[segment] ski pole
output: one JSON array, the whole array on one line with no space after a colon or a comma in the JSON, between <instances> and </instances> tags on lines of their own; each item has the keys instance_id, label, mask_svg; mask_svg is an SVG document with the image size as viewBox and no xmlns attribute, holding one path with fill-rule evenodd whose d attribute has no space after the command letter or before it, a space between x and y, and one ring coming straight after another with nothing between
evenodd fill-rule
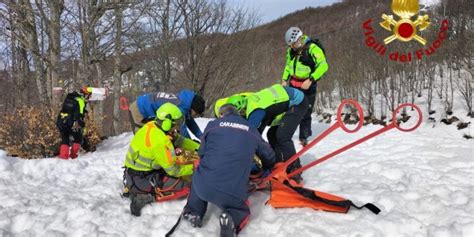
<instances>
[{"instance_id":1,"label":"ski pole","mask_svg":"<svg viewBox=\"0 0 474 237\"><path fill-rule=\"evenodd\" d=\"M353 133L357 131L362 127L364 120L363 111L360 105L357 101L348 99L342 101L338 108L337 113L337 119L338 121L331 126L322 133L299 151L296 153L286 161L278 168L274 170L271 174L264 178L257 183L264 183L268 181L273 177L282 171L286 173L286 168L303 154L313 147L322 140L334 131L340 127L345 131L349 133ZM353 105L357 109L359 118L359 122L355 129L351 130L346 127L342 121L342 111L347 104Z\"/></svg>"},{"instance_id":2,"label":"ski pole","mask_svg":"<svg viewBox=\"0 0 474 237\"><path fill-rule=\"evenodd\" d=\"M353 147L362 143L391 129L396 128L401 131L405 132L409 132L415 130L421 124L422 118L422 114L420 109L416 105L409 103L405 103L396 108L392 115L392 123L387 126L376 131L349 144L343 147L308 164L288 174L288 178L289 178L302 172L333 157ZM412 128L405 129L400 127L400 126L397 122L396 116L401 109L410 106L417 111L419 120L417 122ZM338 113L338 119L340 119L339 112ZM338 121L342 123L341 119Z\"/></svg>"}]
</instances>

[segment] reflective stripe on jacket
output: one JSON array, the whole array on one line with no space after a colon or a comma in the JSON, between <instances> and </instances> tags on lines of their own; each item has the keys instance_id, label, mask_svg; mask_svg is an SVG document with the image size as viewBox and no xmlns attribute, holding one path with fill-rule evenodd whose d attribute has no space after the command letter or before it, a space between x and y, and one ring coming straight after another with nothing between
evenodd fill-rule
<instances>
[{"instance_id":1,"label":"reflective stripe on jacket","mask_svg":"<svg viewBox=\"0 0 474 237\"><path fill-rule=\"evenodd\" d=\"M137 131L131 142L130 147L127 153L126 158L124 163L125 167L138 171L148 171L162 169L170 176L178 177L192 175L193 171L193 165L177 165L175 151L172 141L163 131L156 126L154 121L151 121Z\"/></svg>"},{"instance_id":2,"label":"reflective stripe on jacket","mask_svg":"<svg viewBox=\"0 0 474 237\"><path fill-rule=\"evenodd\" d=\"M249 96L247 102L246 113L247 119L253 111L257 109L261 109L265 110L272 106L276 104L288 102L289 98L288 94L282 85L278 84L274 85L257 92ZM286 109L281 112L286 112L287 106Z\"/></svg>"}]
</instances>

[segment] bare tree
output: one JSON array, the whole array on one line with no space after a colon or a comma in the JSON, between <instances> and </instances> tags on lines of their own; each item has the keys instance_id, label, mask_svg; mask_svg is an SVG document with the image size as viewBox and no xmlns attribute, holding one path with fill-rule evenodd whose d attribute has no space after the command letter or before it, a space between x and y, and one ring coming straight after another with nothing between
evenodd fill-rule
<instances>
[{"instance_id":1,"label":"bare tree","mask_svg":"<svg viewBox=\"0 0 474 237\"><path fill-rule=\"evenodd\" d=\"M467 75L462 75L464 76L460 76L456 82L456 87L457 85L458 92L462 97L463 98L468 111L467 115L472 117L474 115L473 110L473 95L474 81L472 77L472 74L471 76Z\"/></svg>"},{"instance_id":2,"label":"bare tree","mask_svg":"<svg viewBox=\"0 0 474 237\"><path fill-rule=\"evenodd\" d=\"M178 7L182 15L183 21L183 36L184 46L186 49L184 54L178 55L180 63L183 63L183 72L191 88L203 93L205 88L213 77L213 69L222 68L221 62L215 60L218 54L226 53L224 52L230 48L224 47L229 45L228 35L251 27L252 20L249 21L248 14L243 10L232 10L226 5L226 1L210 2L203 0L177 0Z\"/></svg>"},{"instance_id":3,"label":"bare tree","mask_svg":"<svg viewBox=\"0 0 474 237\"><path fill-rule=\"evenodd\" d=\"M114 9L115 21L115 25L114 48L114 61L113 74L114 80L113 87L114 101L113 118L113 122L114 134L118 134L120 130L119 125L120 112L119 107L119 100L122 82L122 72L120 71L121 65L121 56L123 51L122 42L122 34L123 26L122 28L123 16L123 8L119 5Z\"/></svg>"},{"instance_id":4,"label":"bare tree","mask_svg":"<svg viewBox=\"0 0 474 237\"><path fill-rule=\"evenodd\" d=\"M108 1L97 0L99 1L77 1L77 24L76 31L80 32L80 53L79 76L80 80L75 83L81 85L87 84L102 87L104 86L104 76L102 63L105 59L111 44L110 40L103 40L108 35L112 28L112 24L103 19L105 12L113 9L113 5ZM95 102L94 111L95 120L99 126L99 129L102 130L103 118L103 101L99 102ZM102 45L100 42L102 40Z\"/></svg>"},{"instance_id":5,"label":"bare tree","mask_svg":"<svg viewBox=\"0 0 474 237\"><path fill-rule=\"evenodd\" d=\"M172 76L172 71L177 70L173 65L176 61L172 54L173 50L172 43L177 40L183 24L181 11L178 8L178 1L166 0L168 1L158 2L154 3L149 9L146 14L148 17L148 24L151 29L149 43L157 50L153 50L153 59L150 63L155 64L156 74L153 85L154 89L158 89L165 90L171 82Z\"/></svg>"},{"instance_id":6,"label":"bare tree","mask_svg":"<svg viewBox=\"0 0 474 237\"><path fill-rule=\"evenodd\" d=\"M58 87L59 83L59 73L61 46L61 33L60 35L61 27L61 15L64 9L64 0L43 0L35 0L36 6L42 21L45 22L44 29L47 33L48 37L48 54L46 62L48 66L47 71L48 76L47 79L47 87L46 87L48 98L52 99L52 104L55 106L59 105L59 96L54 96L52 88ZM46 13L45 9L49 9Z\"/></svg>"},{"instance_id":7,"label":"bare tree","mask_svg":"<svg viewBox=\"0 0 474 237\"><path fill-rule=\"evenodd\" d=\"M37 26L34 11L30 1L26 0L19 0L17 1L11 0L8 2L4 3L9 13L15 15L14 19L11 23L15 26L10 30L10 35L18 44L22 51L20 55L23 61L25 58L25 51L22 50L26 50L28 54L32 55L34 72L37 89L39 93L39 101L45 104L49 104L50 98L46 93L47 88L46 84L46 80L44 72L45 68L43 63L48 62L48 58L44 56L41 52L38 41ZM25 63L22 70L25 76L28 74L29 64ZM7 18L8 13L5 13L5 8L0 8L0 13L2 18Z\"/></svg>"},{"instance_id":8,"label":"bare tree","mask_svg":"<svg viewBox=\"0 0 474 237\"><path fill-rule=\"evenodd\" d=\"M424 76L426 79L428 83L427 84L428 95L427 99L428 107L428 113L432 114L433 113L436 111L432 110L432 103L433 95L435 87L435 67L433 64L429 63L428 62L424 69Z\"/></svg>"}]
</instances>

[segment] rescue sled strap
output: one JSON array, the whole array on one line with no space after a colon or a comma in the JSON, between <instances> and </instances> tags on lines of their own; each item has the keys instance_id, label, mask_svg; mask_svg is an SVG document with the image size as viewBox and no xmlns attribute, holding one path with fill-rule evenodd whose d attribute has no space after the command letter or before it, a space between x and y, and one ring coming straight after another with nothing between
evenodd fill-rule
<instances>
[{"instance_id":1,"label":"rescue sled strap","mask_svg":"<svg viewBox=\"0 0 474 237\"><path fill-rule=\"evenodd\" d=\"M303 196L309 199L322 202L329 205L347 208L348 211L351 206L359 209L366 208L376 215L381 211L378 207L371 203L367 203L361 206L358 206L354 204L351 200L344 200L340 201L330 200L319 196L312 190L307 189L300 187L295 187L290 185L288 181L284 181L284 184Z\"/></svg>"},{"instance_id":2,"label":"rescue sled strap","mask_svg":"<svg viewBox=\"0 0 474 237\"><path fill-rule=\"evenodd\" d=\"M184 212L184 208L183 211L180 215L177 221L174 225L165 235L165 237L170 237L174 232L178 226L180 222Z\"/></svg>"}]
</instances>

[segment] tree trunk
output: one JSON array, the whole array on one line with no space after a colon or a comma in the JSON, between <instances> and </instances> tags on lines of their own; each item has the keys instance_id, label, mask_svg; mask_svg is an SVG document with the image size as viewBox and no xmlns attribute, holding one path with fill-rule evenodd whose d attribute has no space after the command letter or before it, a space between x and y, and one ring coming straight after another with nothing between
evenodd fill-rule
<instances>
[{"instance_id":1,"label":"tree trunk","mask_svg":"<svg viewBox=\"0 0 474 237\"><path fill-rule=\"evenodd\" d=\"M113 122L114 134L117 135L120 131L120 118L119 101L121 90L121 76L122 74L120 70L121 63L122 45L121 41L122 33L122 22L123 14L122 9L119 4L115 9L115 43L115 47L114 70L114 77L113 90L114 98L113 105L114 103L113 110Z\"/></svg>"},{"instance_id":2,"label":"tree trunk","mask_svg":"<svg viewBox=\"0 0 474 237\"><path fill-rule=\"evenodd\" d=\"M21 87L20 87L19 83L23 75L19 75L22 73L19 69L18 62L18 58L17 49L20 49L17 44L17 40L16 35L17 34L13 33L11 37L10 45L11 55L11 63L12 73L11 73L13 81L13 87L14 85L13 91L19 91ZM10 7L9 12L9 17L8 22L9 20L10 29L12 32L16 32L17 30L16 29L18 24L17 19L17 15ZM15 93L13 97L13 108L15 108L17 103L19 96ZM11 5L12 4L16 4L14 0L10 0Z\"/></svg>"},{"instance_id":3,"label":"tree trunk","mask_svg":"<svg viewBox=\"0 0 474 237\"><path fill-rule=\"evenodd\" d=\"M61 48L61 38L60 30L61 24L60 18L64 8L64 4L63 0L50 0L48 4L50 8L50 18L47 25L48 34L49 52L49 58L50 62L49 71L49 77L50 83L48 83L48 94L52 101L52 106L59 106L60 100L61 99L58 94L55 95L53 91L53 87L58 87L60 78L59 77L60 56Z\"/></svg>"},{"instance_id":4,"label":"tree trunk","mask_svg":"<svg viewBox=\"0 0 474 237\"><path fill-rule=\"evenodd\" d=\"M39 46L38 41L38 37L36 27L36 21L34 16L34 12L31 4L29 0L20 0L19 2L22 6L21 11L25 10L24 11L25 19L22 26L25 32L27 44L23 46L28 48L32 54L35 76L36 85L39 93L39 98L40 102L46 105L50 105L50 101L48 96L46 92L46 80L44 76L44 69L43 60Z\"/></svg>"},{"instance_id":5,"label":"tree trunk","mask_svg":"<svg viewBox=\"0 0 474 237\"><path fill-rule=\"evenodd\" d=\"M104 116L103 118L104 106L104 101L97 101L96 104L94 112L94 121L95 121L98 128L100 134L104 134L103 124ZM99 87L103 87L103 80L102 82L103 74L102 69L100 64L96 62L95 66L97 73L98 82L97 86Z\"/></svg>"}]
</instances>

